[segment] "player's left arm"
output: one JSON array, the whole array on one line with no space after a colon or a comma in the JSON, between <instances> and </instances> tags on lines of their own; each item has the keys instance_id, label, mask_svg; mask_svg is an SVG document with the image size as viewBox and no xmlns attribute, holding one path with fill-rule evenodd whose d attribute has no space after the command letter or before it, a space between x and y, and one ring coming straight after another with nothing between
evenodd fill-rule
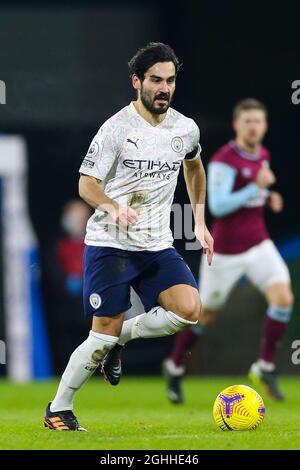
<instances>
[{"instance_id":1,"label":"player's left arm","mask_svg":"<svg viewBox=\"0 0 300 470\"><path fill-rule=\"evenodd\" d=\"M282 196L279 192L271 190L267 190L268 192L268 196L266 202L267 206L275 213L279 213L283 210L284 206L284 200ZM265 168L270 168L270 160L267 160L264 164ZM275 176L274 174L274 177L276 180Z\"/></svg>"},{"instance_id":2,"label":"player's left arm","mask_svg":"<svg viewBox=\"0 0 300 470\"><path fill-rule=\"evenodd\" d=\"M278 213L282 211L284 206L284 201L282 195L278 192L274 191L270 191L268 195L267 203L269 207L274 213Z\"/></svg>"},{"instance_id":3,"label":"player's left arm","mask_svg":"<svg viewBox=\"0 0 300 470\"><path fill-rule=\"evenodd\" d=\"M212 261L214 248L214 241L205 224L205 210L206 188L206 175L200 156L200 147L196 158L188 159L190 158L185 158L183 162L184 176L190 201L191 203L195 221L195 226L194 230L196 237L202 245L204 254L206 254L208 263L210 266Z\"/></svg>"}]
</instances>

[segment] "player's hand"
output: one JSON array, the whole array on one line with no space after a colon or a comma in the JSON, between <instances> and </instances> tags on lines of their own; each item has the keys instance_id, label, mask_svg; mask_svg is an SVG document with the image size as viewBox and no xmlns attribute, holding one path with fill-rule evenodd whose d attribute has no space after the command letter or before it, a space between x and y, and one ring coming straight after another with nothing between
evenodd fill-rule
<instances>
[{"instance_id":1,"label":"player's hand","mask_svg":"<svg viewBox=\"0 0 300 470\"><path fill-rule=\"evenodd\" d=\"M121 226L123 227L127 227L137 222L138 216L137 211L134 209L130 207L126 206L119 206L116 212L115 218L115 222Z\"/></svg>"},{"instance_id":2,"label":"player's hand","mask_svg":"<svg viewBox=\"0 0 300 470\"><path fill-rule=\"evenodd\" d=\"M256 182L257 186L258 186L262 189L268 188L276 182L276 179L274 174L270 168L261 168L258 173L257 175Z\"/></svg>"},{"instance_id":3,"label":"player's hand","mask_svg":"<svg viewBox=\"0 0 300 470\"><path fill-rule=\"evenodd\" d=\"M138 219L138 215L137 211L130 207L124 205L124 206L116 204L114 205L113 205L109 208L109 212L111 216L116 223L117 224L125 228L135 223Z\"/></svg>"},{"instance_id":4,"label":"player's hand","mask_svg":"<svg viewBox=\"0 0 300 470\"><path fill-rule=\"evenodd\" d=\"M196 237L202 246L203 250L203 253L206 254L207 258L208 265L210 266L212 262L214 250L214 242L213 238L207 228L206 225L195 225L195 230L194 230Z\"/></svg>"},{"instance_id":5,"label":"player's hand","mask_svg":"<svg viewBox=\"0 0 300 470\"><path fill-rule=\"evenodd\" d=\"M283 198L280 193L273 191L271 191L268 198L268 204L270 208L273 212L278 213L282 211L283 209L284 203Z\"/></svg>"}]
</instances>

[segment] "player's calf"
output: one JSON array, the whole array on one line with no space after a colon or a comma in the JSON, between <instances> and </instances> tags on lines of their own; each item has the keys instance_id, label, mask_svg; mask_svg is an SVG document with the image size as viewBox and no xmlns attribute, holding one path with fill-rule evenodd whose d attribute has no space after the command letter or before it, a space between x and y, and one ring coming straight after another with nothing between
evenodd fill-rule
<instances>
[{"instance_id":1,"label":"player's calf","mask_svg":"<svg viewBox=\"0 0 300 470\"><path fill-rule=\"evenodd\" d=\"M185 319L173 312L158 306L151 309L150 311L129 319L124 322L118 343L114 348L110 350L104 359L102 365L102 372L106 380L110 382L113 386L119 383L122 373L121 360L121 356L124 344L134 339L141 338L155 338L174 334L198 323L198 315L197 320L193 321ZM191 314L190 318L194 318Z\"/></svg>"},{"instance_id":2,"label":"player's calf","mask_svg":"<svg viewBox=\"0 0 300 470\"><path fill-rule=\"evenodd\" d=\"M99 365L109 350L113 348L119 338L90 331L88 338L74 351L64 372L55 397L49 408L49 413L67 413L73 409L73 402L76 391L80 389L84 384L92 375ZM55 416L49 415L49 418L54 418ZM49 428L51 423L47 421L48 426ZM55 426L50 429L56 429Z\"/></svg>"},{"instance_id":3,"label":"player's calf","mask_svg":"<svg viewBox=\"0 0 300 470\"><path fill-rule=\"evenodd\" d=\"M276 372L276 356L280 342L283 338L292 314L293 296L289 285L282 283L271 286L267 292L267 299L274 301L269 306L266 313L263 324L263 329L261 341L261 347L259 359L251 366L249 373L249 378L256 383L260 382L265 385L268 394L278 401L281 401L285 398L279 387Z\"/></svg>"}]
</instances>

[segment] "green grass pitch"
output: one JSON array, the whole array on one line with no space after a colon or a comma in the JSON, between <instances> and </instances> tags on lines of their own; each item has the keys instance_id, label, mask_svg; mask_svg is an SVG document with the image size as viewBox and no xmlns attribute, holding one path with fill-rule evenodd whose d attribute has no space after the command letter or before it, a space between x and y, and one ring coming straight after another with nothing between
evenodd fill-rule
<instances>
[{"instance_id":1,"label":"green grass pitch","mask_svg":"<svg viewBox=\"0 0 300 470\"><path fill-rule=\"evenodd\" d=\"M286 403L275 403L263 395L262 390L257 389L265 398L266 414L264 422L256 431L232 432L223 432L216 427L212 417L212 408L215 397L225 387L234 384L242 383L250 385L245 377L188 377L185 382L186 404L177 406L168 402L165 396L165 385L162 378L123 378L119 386L113 388L99 377L93 379L78 393L75 412L81 425L88 428L89 433L61 432L51 431L43 427L42 419L45 406L55 393L57 381L33 383L28 385L17 385L4 380L0 381L0 449L87 449L106 450L121 449L165 450L238 449L300 449L300 378L290 377L281 378L281 385L287 396Z\"/></svg>"}]
</instances>

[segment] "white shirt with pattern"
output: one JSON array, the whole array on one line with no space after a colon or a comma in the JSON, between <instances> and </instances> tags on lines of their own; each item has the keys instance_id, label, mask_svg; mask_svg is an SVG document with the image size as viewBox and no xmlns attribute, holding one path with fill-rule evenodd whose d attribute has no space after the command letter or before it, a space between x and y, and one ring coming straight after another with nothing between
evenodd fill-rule
<instances>
[{"instance_id":1,"label":"white shirt with pattern","mask_svg":"<svg viewBox=\"0 0 300 470\"><path fill-rule=\"evenodd\" d=\"M127 229L116 224L107 212L97 209L88 221L85 241L86 245L104 246L136 251L145 250L156 251L171 247L173 243L173 237L170 228L170 213L180 167L183 159L193 160L200 157L201 147L199 143L199 129L195 122L173 109L169 108L164 119L160 124L153 126L142 117L132 102L103 123L93 140L79 170L81 174L92 176L100 180L106 195L120 204L130 206L138 212L138 221Z\"/></svg>"}]
</instances>

